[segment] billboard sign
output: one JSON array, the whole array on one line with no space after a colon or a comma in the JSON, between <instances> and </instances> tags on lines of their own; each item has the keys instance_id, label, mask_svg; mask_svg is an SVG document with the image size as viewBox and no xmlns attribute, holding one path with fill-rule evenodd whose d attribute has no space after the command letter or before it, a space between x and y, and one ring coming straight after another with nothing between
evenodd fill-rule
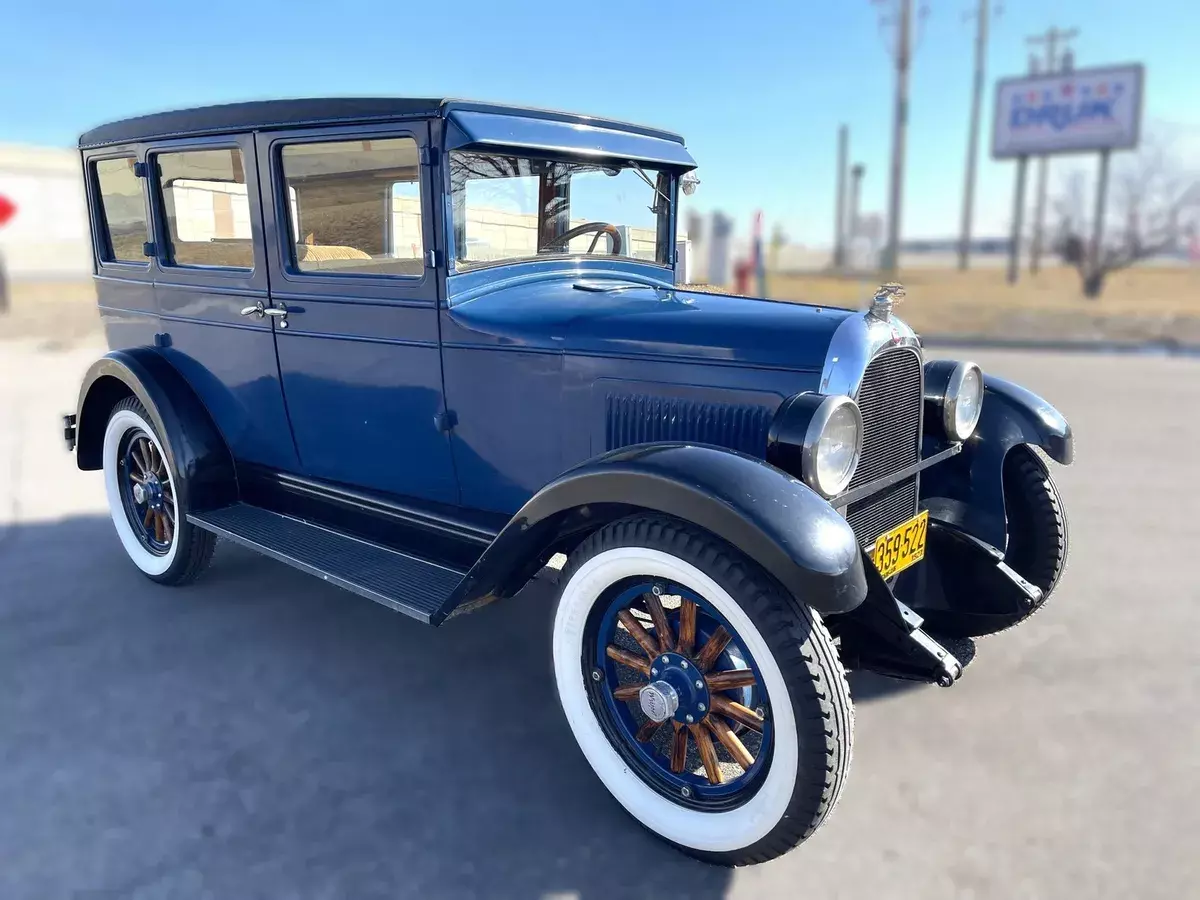
<instances>
[{"instance_id":1,"label":"billboard sign","mask_svg":"<svg viewBox=\"0 0 1200 900\"><path fill-rule=\"evenodd\" d=\"M995 106L992 155L997 159L1034 155L1134 148L1139 139L1144 73L1142 65L1132 65L1078 70L1057 74L1005 79L998 82Z\"/></svg>"}]
</instances>

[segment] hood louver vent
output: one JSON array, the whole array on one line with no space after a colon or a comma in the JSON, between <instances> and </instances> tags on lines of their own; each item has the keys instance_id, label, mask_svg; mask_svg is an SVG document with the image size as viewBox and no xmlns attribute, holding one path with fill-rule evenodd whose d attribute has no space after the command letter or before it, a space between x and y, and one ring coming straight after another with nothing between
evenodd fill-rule
<instances>
[{"instance_id":1,"label":"hood louver vent","mask_svg":"<svg viewBox=\"0 0 1200 900\"><path fill-rule=\"evenodd\" d=\"M678 441L710 444L742 452L761 458L765 455L767 435L774 411L764 406L717 404L644 395L610 395L606 399L606 443L609 450L641 443Z\"/></svg>"}]
</instances>

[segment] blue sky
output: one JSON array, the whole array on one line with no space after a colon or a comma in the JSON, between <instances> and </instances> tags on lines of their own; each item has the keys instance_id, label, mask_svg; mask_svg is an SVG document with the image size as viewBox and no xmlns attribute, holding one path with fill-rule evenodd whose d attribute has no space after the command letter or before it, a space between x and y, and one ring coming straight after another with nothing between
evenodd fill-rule
<instances>
[{"instance_id":1,"label":"blue sky","mask_svg":"<svg viewBox=\"0 0 1200 900\"><path fill-rule=\"evenodd\" d=\"M757 207L797 239L821 245L831 240L836 126L850 125L852 158L866 165L863 210L885 208L893 71L870 0L771 0L611 3L410 3L399 0L158 2L146 7L60 0L45 4L21 4L6 14L0 70L0 142L69 146L80 131L102 121L158 109L260 97L353 94L469 97L567 109L658 125L682 132L700 165L701 188L690 201L697 208L721 208L737 216L742 230ZM1074 46L1078 67L1140 60L1147 65L1146 125L1200 134L1195 36L1200 35L1200 4L1186 0L1009 0L991 28L988 79L1024 72L1028 52L1023 38L1052 25L1080 27ZM904 232L912 238L956 234L960 210L974 25L964 19L975 0L931 0L913 63ZM975 233L1003 234L1008 225L1013 163L993 163L982 155Z\"/></svg>"}]
</instances>

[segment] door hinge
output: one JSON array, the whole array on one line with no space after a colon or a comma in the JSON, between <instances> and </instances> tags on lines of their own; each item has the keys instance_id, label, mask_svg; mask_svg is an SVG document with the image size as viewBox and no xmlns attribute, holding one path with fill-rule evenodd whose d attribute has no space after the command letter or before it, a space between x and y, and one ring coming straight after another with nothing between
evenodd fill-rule
<instances>
[{"instance_id":1,"label":"door hinge","mask_svg":"<svg viewBox=\"0 0 1200 900\"><path fill-rule=\"evenodd\" d=\"M438 164L438 149L435 147L421 147L419 150L419 162L421 166L432 166Z\"/></svg>"},{"instance_id":2,"label":"door hinge","mask_svg":"<svg viewBox=\"0 0 1200 900\"><path fill-rule=\"evenodd\" d=\"M148 176L148 165L144 162L135 162L133 168L133 173L135 177L144 178Z\"/></svg>"},{"instance_id":3,"label":"door hinge","mask_svg":"<svg viewBox=\"0 0 1200 900\"><path fill-rule=\"evenodd\" d=\"M431 249L426 252L426 266L429 268L437 268L437 251L432 249Z\"/></svg>"},{"instance_id":4,"label":"door hinge","mask_svg":"<svg viewBox=\"0 0 1200 900\"><path fill-rule=\"evenodd\" d=\"M436 414L434 418L436 427L442 432L448 432L454 429L458 423L458 418L456 413L452 410L447 409Z\"/></svg>"},{"instance_id":5,"label":"door hinge","mask_svg":"<svg viewBox=\"0 0 1200 900\"><path fill-rule=\"evenodd\" d=\"M152 242L144 242L142 250L144 257L151 258L157 255L156 243Z\"/></svg>"}]
</instances>

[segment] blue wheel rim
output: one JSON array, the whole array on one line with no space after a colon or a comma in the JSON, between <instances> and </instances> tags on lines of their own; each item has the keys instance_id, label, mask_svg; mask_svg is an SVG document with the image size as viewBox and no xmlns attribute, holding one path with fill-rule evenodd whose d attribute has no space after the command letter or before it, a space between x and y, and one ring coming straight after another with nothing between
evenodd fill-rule
<instances>
[{"instance_id":1,"label":"blue wheel rim","mask_svg":"<svg viewBox=\"0 0 1200 900\"><path fill-rule=\"evenodd\" d=\"M166 462L148 434L143 429L133 428L126 432L118 446L118 487L129 525L143 547L156 556L165 556L170 550L176 525L173 486L170 481Z\"/></svg>"},{"instance_id":2,"label":"blue wheel rim","mask_svg":"<svg viewBox=\"0 0 1200 900\"><path fill-rule=\"evenodd\" d=\"M586 633L583 663L593 709L614 747L643 781L678 804L713 812L734 808L749 800L758 791L769 767L774 741L768 699L758 665L728 621L704 598L686 586L646 577L627 579L611 587L593 608ZM662 597L680 597L677 607L662 603L673 639L671 650L663 654L660 641L653 671L658 675L645 674L609 656L608 647L617 646L650 663L649 652L635 641L618 616L624 611L635 616L652 639L659 640L648 605L657 586ZM619 687L664 679L678 688L679 710L657 728L651 740L638 740L640 730L653 728L637 699L618 699L614 693ZM758 723L761 733L747 728L712 707L717 695L765 715ZM690 713L717 753L721 771L720 782L714 784L699 752L700 740L681 717ZM741 765L709 726L717 716L754 757L750 766ZM696 604L696 623L693 647L687 652L679 652L680 612L687 601ZM699 673L702 652L720 628L732 638L707 671ZM674 771L669 756L677 722L687 734L687 762L682 771ZM709 690L707 684L712 675L728 676L736 671L741 679L753 675L753 686ZM688 686L678 679L685 675L690 681L704 680L705 687L685 696ZM706 708L702 713L697 707L703 700Z\"/></svg>"}]
</instances>

